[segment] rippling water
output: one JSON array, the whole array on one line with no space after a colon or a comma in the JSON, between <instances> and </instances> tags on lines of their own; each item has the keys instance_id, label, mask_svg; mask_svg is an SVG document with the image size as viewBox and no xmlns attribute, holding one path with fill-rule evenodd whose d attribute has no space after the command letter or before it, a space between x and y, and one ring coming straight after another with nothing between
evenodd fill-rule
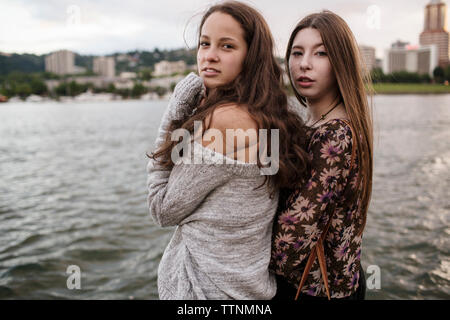
<instances>
[{"instance_id":1,"label":"rippling water","mask_svg":"<svg viewBox=\"0 0 450 320\"><path fill-rule=\"evenodd\" d=\"M0 103L0 299L157 299L156 277L159 261L173 231L153 226L146 204L146 151L153 142L166 102L133 101L100 103ZM379 96L374 99L374 113L376 122L375 161L373 196L363 243L362 266L379 265L381 272L381 289L367 291L368 299L450 299L450 199L450 95L433 96ZM81 268L81 290L67 289L67 267L75 264Z\"/></svg>"}]
</instances>

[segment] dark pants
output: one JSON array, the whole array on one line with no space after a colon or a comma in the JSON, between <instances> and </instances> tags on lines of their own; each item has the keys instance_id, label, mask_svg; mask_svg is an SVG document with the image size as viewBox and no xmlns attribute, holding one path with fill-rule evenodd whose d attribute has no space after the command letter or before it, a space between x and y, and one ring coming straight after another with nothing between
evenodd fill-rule
<instances>
[{"instance_id":1,"label":"dark pants","mask_svg":"<svg viewBox=\"0 0 450 320\"><path fill-rule=\"evenodd\" d=\"M277 292L272 300L294 300L297 292L297 290L294 286L289 283L282 277L277 275L276 277L277 283ZM333 300L364 300L366 291L366 281L364 272L361 266L360 268L360 277L358 282L359 286L356 292L348 297L337 299L330 299ZM305 301L315 300L319 301L323 300L325 301L329 299L326 297L317 297L304 294L300 293L298 301Z\"/></svg>"}]
</instances>

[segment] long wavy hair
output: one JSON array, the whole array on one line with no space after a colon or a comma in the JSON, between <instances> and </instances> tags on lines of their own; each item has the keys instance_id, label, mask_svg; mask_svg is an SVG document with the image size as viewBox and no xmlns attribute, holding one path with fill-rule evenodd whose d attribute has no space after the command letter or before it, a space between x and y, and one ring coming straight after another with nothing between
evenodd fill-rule
<instances>
[{"instance_id":1,"label":"long wavy hair","mask_svg":"<svg viewBox=\"0 0 450 320\"><path fill-rule=\"evenodd\" d=\"M304 177L308 164L308 155L304 150L306 142L305 128L302 120L298 114L288 109L287 97L283 87L282 71L273 53L274 43L269 27L260 13L248 5L235 1L227 1L210 7L203 16L198 31L198 40L200 37L202 28L207 18L214 12L219 12L230 15L239 23L243 30L248 49L240 74L230 83L209 91L207 97L192 116L171 123L163 144L149 157L158 160L161 165L170 169L174 164L170 156L172 150L178 142L172 141L170 136L172 131L179 128L187 129L192 135L194 128L194 121L202 121L205 132L209 127L205 125L205 119L212 114L216 108L232 103L245 107L251 117L257 124L259 129L267 129L268 133L268 153L271 153L270 136L271 129L279 129L279 162L278 171L275 175L267 176L261 186L267 183L272 190L271 194L279 188L295 187ZM261 169L261 164L258 158L258 165Z\"/></svg>"},{"instance_id":2,"label":"long wavy hair","mask_svg":"<svg viewBox=\"0 0 450 320\"><path fill-rule=\"evenodd\" d=\"M363 65L359 48L351 30L342 18L330 11L326 10L321 12L309 15L299 22L292 33L289 40L285 59L286 69L290 75L289 63L293 42L298 32L305 28L314 28L320 33L336 78L340 97L343 102L346 111L355 134L353 141L356 148L359 170L357 184L357 188L362 194L360 206L363 217L363 224L359 235L361 235L366 223L367 213L372 190L373 158L373 120L372 109L369 105L367 94L372 102L373 90L370 75ZM297 98L303 106L307 106L307 99L294 90ZM291 76L290 78L291 86L295 88ZM358 194L354 194L355 200Z\"/></svg>"}]
</instances>

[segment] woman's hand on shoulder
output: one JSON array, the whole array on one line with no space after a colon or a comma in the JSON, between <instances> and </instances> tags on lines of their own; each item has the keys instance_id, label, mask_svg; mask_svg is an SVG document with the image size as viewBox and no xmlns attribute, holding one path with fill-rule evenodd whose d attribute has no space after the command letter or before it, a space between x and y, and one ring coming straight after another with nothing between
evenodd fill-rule
<instances>
[{"instance_id":1,"label":"woman's hand on shoulder","mask_svg":"<svg viewBox=\"0 0 450 320\"><path fill-rule=\"evenodd\" d=\"M179 120L183 118L184 116L192 114L193 110L200 105L201 101L205 97L206 93L206 88L203 79L192 72L184 78L175 86L174 91L170 99L169 108L173 108L172 113L172 118Z\"/></svg>"},{"instance_id":2,"label":"woman's hand on shoulder","mask_svg":"<svg viewBox=\"0 0 450 320\"><path fill-rule=\"evenodd\" d=\"M194 73L192 71L175 86L173 94L176 99L183 103L190 104L190 105L200 103L201 99L205 96L206 90L203 79Z\"/></svg>"}]
</instances>

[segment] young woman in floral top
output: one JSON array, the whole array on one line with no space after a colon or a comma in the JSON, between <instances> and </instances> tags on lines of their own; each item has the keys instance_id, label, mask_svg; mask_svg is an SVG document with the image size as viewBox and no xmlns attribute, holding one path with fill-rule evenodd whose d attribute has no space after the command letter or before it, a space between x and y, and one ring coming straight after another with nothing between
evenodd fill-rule
<instances>
[{"instance_id":1,"label":"young woman in floral top","mask_svg":"<svg viewBox=\"0 0 450 320\"><path fill-rule=\"evenodd\" d=\"M365 87L370 88L370 79L363 69L357 44L350 29L342 18L328 10L305 17L296 27L291 35L286 55L286 66L297 98L309 111L306 149L311 159L309 174L296 189L281 192L277 218L275 222L270 268L277 276L277 294L274 299L294 299L309 257L322 237L329 294L328 296L318 259L314 260L305 282L299 291L300 300L314 297L318 299L364 299L365 281L360 262L362 238L371 193L373 160L372 153L372 122Z\"/></svg>"}]
</instances>

